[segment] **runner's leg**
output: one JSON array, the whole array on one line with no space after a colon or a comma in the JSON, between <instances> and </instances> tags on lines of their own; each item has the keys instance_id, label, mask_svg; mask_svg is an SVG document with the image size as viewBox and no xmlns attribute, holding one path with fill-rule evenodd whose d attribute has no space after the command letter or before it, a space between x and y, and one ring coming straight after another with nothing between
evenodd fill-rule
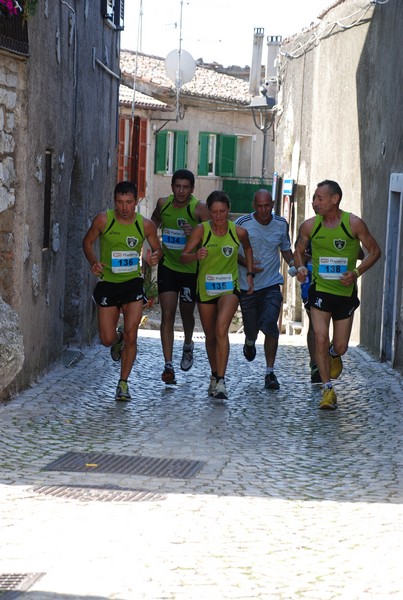
<instances>
[{"instance_id":1,"label":"runner's leg","mask_svg":"<svg viewBox=\"0 0 403 600\"><path fill-rule=\"evenodd\" d=\"M129 376L137 354L137 341L138 329L142 315L143 301L139 300L125 304L122 307L124 318L124 345L121 358L121 379L127 380Z\"/></svg>"},{"instance_id":2,"label":"runner's leg","mask_svg":"<svg viewBox=\"0 0 403 600\"><path fill-rule=\"evenodd\" d=\"M115 306L108 307L98 306L98 328L100 340L103 345L109 347L115 342L117 338L116 329L120 314L120 309Z\"/></svg>"}]
</instances>

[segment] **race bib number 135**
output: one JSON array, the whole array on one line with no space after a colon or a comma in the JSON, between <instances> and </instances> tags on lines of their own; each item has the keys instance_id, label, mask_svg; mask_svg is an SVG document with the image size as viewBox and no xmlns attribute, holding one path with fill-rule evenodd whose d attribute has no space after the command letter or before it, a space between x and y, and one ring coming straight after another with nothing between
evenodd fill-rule
<instances>
[{"instance_id":1,"label":"race bib number 135","mask_svg":"<svg viewBox=\"0 0 403 600\"><path fill-rule=\"evenodd\" d=\"M211 275L207 274L205 283L206 291L207 295L212 296L218 295L222 294L226 292L232 292L234 287L233 285L232 274Z\"/></svg>"}]
</instances>

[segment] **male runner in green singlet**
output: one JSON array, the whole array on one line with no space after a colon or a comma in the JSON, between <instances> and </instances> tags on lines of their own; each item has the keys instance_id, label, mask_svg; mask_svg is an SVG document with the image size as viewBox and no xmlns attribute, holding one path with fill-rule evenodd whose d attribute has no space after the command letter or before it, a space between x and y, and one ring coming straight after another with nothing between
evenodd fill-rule
<instances>
[{"instance_id":1,"label":"male runner in green singlet","mask_svg":"<svg viewBox=\"0 0 403 600\"><path fill-rule=\"evenodd\" d=\"M376 263L381 254L379 246L363 220L354 214L343 211L339 207L342 196L342 190L336 182L331 180L324 180L318 184L314 196L313 205L316 215L301 224L294 256L298 280L303 283L308 273L305 263L304 253L310 241L312 249L312 283L309 289L308 300L313 328L315 335L316 361L324 388L320 409L335 409L337 405L337 398L331 382L331 378L336 378L341 374L342 366L341 355L346 353L351 332L354 312L360 303L357 296L357 279ZM360 241L365 251L365 257L357 269L356 264L360 251ZM329 345L329 329L331 319L333 323L333 342Z\"/></svg>"},{"instance_id":2,"label":"male runner in green singlet","mask_svg":"<svg viewBox=\"0 0 403 600\"><path fill-rule=\"evenodd\" d=\"M103 345L110 346L113 360L121 360L121 373L115 396L116 400L131 400L127 381L136 357L138 328L141 320L144 295L144 291L140 260L143 243L146 238L151 248L147 253L147 261L151 265L156 265L162 256L162 251L158 238L156 227L153 222L136 213L137 197L136 186L130 182L121 182L116 185L114 193L115 208L98 214L94 219L83 240L83 251L91 267L91 272L100 279L95 288L93 296L98 306L98 323L100 340ZM122 310L124 320L123 330L115 330ZM100 258L95 254L94 245L98 237L100 241Z\"/></svg>"},{"instance_id":3,"label":"male runner in green singlet","mask_svg":"<svg viewBox=\"0 0 403 600\"><path fill-rule=\"evenodd\" d=\"M193 195L195 180L193 173L185 169L180 169L173 174L171 183L172 195L158 199L156 207L151 217L156 226L162 228L162 247L164 255L158 267L158 291L161 310L161 319L160 332L165 364L161 379L167 384L176 384L174 367L172 363L174 335L174 324L179 295L179 306L184 332L184 344L180 368L185 371L189 370L193 364L193 343L192 339L195 322L194 315L196 296L196 264L180 264L180 257L187 241L194 227L200 223L209 219L209 212L205 204L197 200Z\"/></svg>"}]
</instances>

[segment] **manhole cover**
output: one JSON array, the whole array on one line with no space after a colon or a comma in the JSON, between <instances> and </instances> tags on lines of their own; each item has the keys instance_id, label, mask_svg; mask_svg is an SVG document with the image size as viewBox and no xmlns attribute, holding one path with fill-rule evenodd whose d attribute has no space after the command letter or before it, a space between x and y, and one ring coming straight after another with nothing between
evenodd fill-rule
<instances>
[{"instance_id":1,"label":"manhole cover","mask_svg":"<svg viewBox=\"0 0 403 600\"><path fill-rule=\"evenodd\" d=\"M192 477L195 473L199 472L205 464L201 461L182 459L171 459L142 456L134 456L107 454L91 452L87 453L69 452L46 466L43 470L50 471L89 472L126 474L131 475L142 475L152 477L164 477L185 479Z\"/></svg>"},{"instance_id":2,"label":"manhole cover","mask_svg":"<svg viewBox=\"0 0 403 600\"><path fill-rule=\"evenodd\" d=\"M105 486L101 487L83 486L35 486L32 491L39 494L66 499L70 499L79 501L122 502L133 502L156 501L164 500L167 498L164 495L144 490L134 490Z\"/></svg>"},{"instance_id":3,"label":"manhole cover","mask_svg":"<svg viewBox=\"0 0 403 600\"><path fill-rule=\"evenodd\" d=\"M0 574L0 596L1 600L12 600L19 597L18 596L23 592L29 589L38 579L44 575L44 573L9 573L7 574Z\"/></svg>"}]
</instances>

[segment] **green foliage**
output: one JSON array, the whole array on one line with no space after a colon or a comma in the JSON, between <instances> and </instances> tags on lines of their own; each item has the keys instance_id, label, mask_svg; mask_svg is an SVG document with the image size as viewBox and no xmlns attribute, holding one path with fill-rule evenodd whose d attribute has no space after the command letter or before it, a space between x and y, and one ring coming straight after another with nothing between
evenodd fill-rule
<instances>
[{"instance_id":1,"label":"green foliage","mask_svg":"<svg viewBox=\"0 0 403 600\"><path fill-rule=\"evenodd\" d=\"M15 2L14 0L0 0L0 15L7 16L15 16L21 14L24 20L26 20L34 15L36 11L38 4L38 0L19 0L19 2Z\"/></svg>"},{"instance_id":2,"label":"green foliage","mask_svg":"<svg viewBox=\"0 0 403 600\"><path fill-rule=\"evenodd\" d=\"M27 19L35 14L38 4L38 0L25 0L23 3L23 15L25 19Z\"/></svg>"},{"instance_id":3,"label":"green foliage","mask_svg":"<svg viewBox=\"0 0 403 600\"><path fill-rule=\"evenodd\" d=\"M144 284L145 294L147 299L156 298L158 297L158 288L157 281L155 275L154 269L147 264L145 268L144 279Z\"/></svg>"}]
</instances>

